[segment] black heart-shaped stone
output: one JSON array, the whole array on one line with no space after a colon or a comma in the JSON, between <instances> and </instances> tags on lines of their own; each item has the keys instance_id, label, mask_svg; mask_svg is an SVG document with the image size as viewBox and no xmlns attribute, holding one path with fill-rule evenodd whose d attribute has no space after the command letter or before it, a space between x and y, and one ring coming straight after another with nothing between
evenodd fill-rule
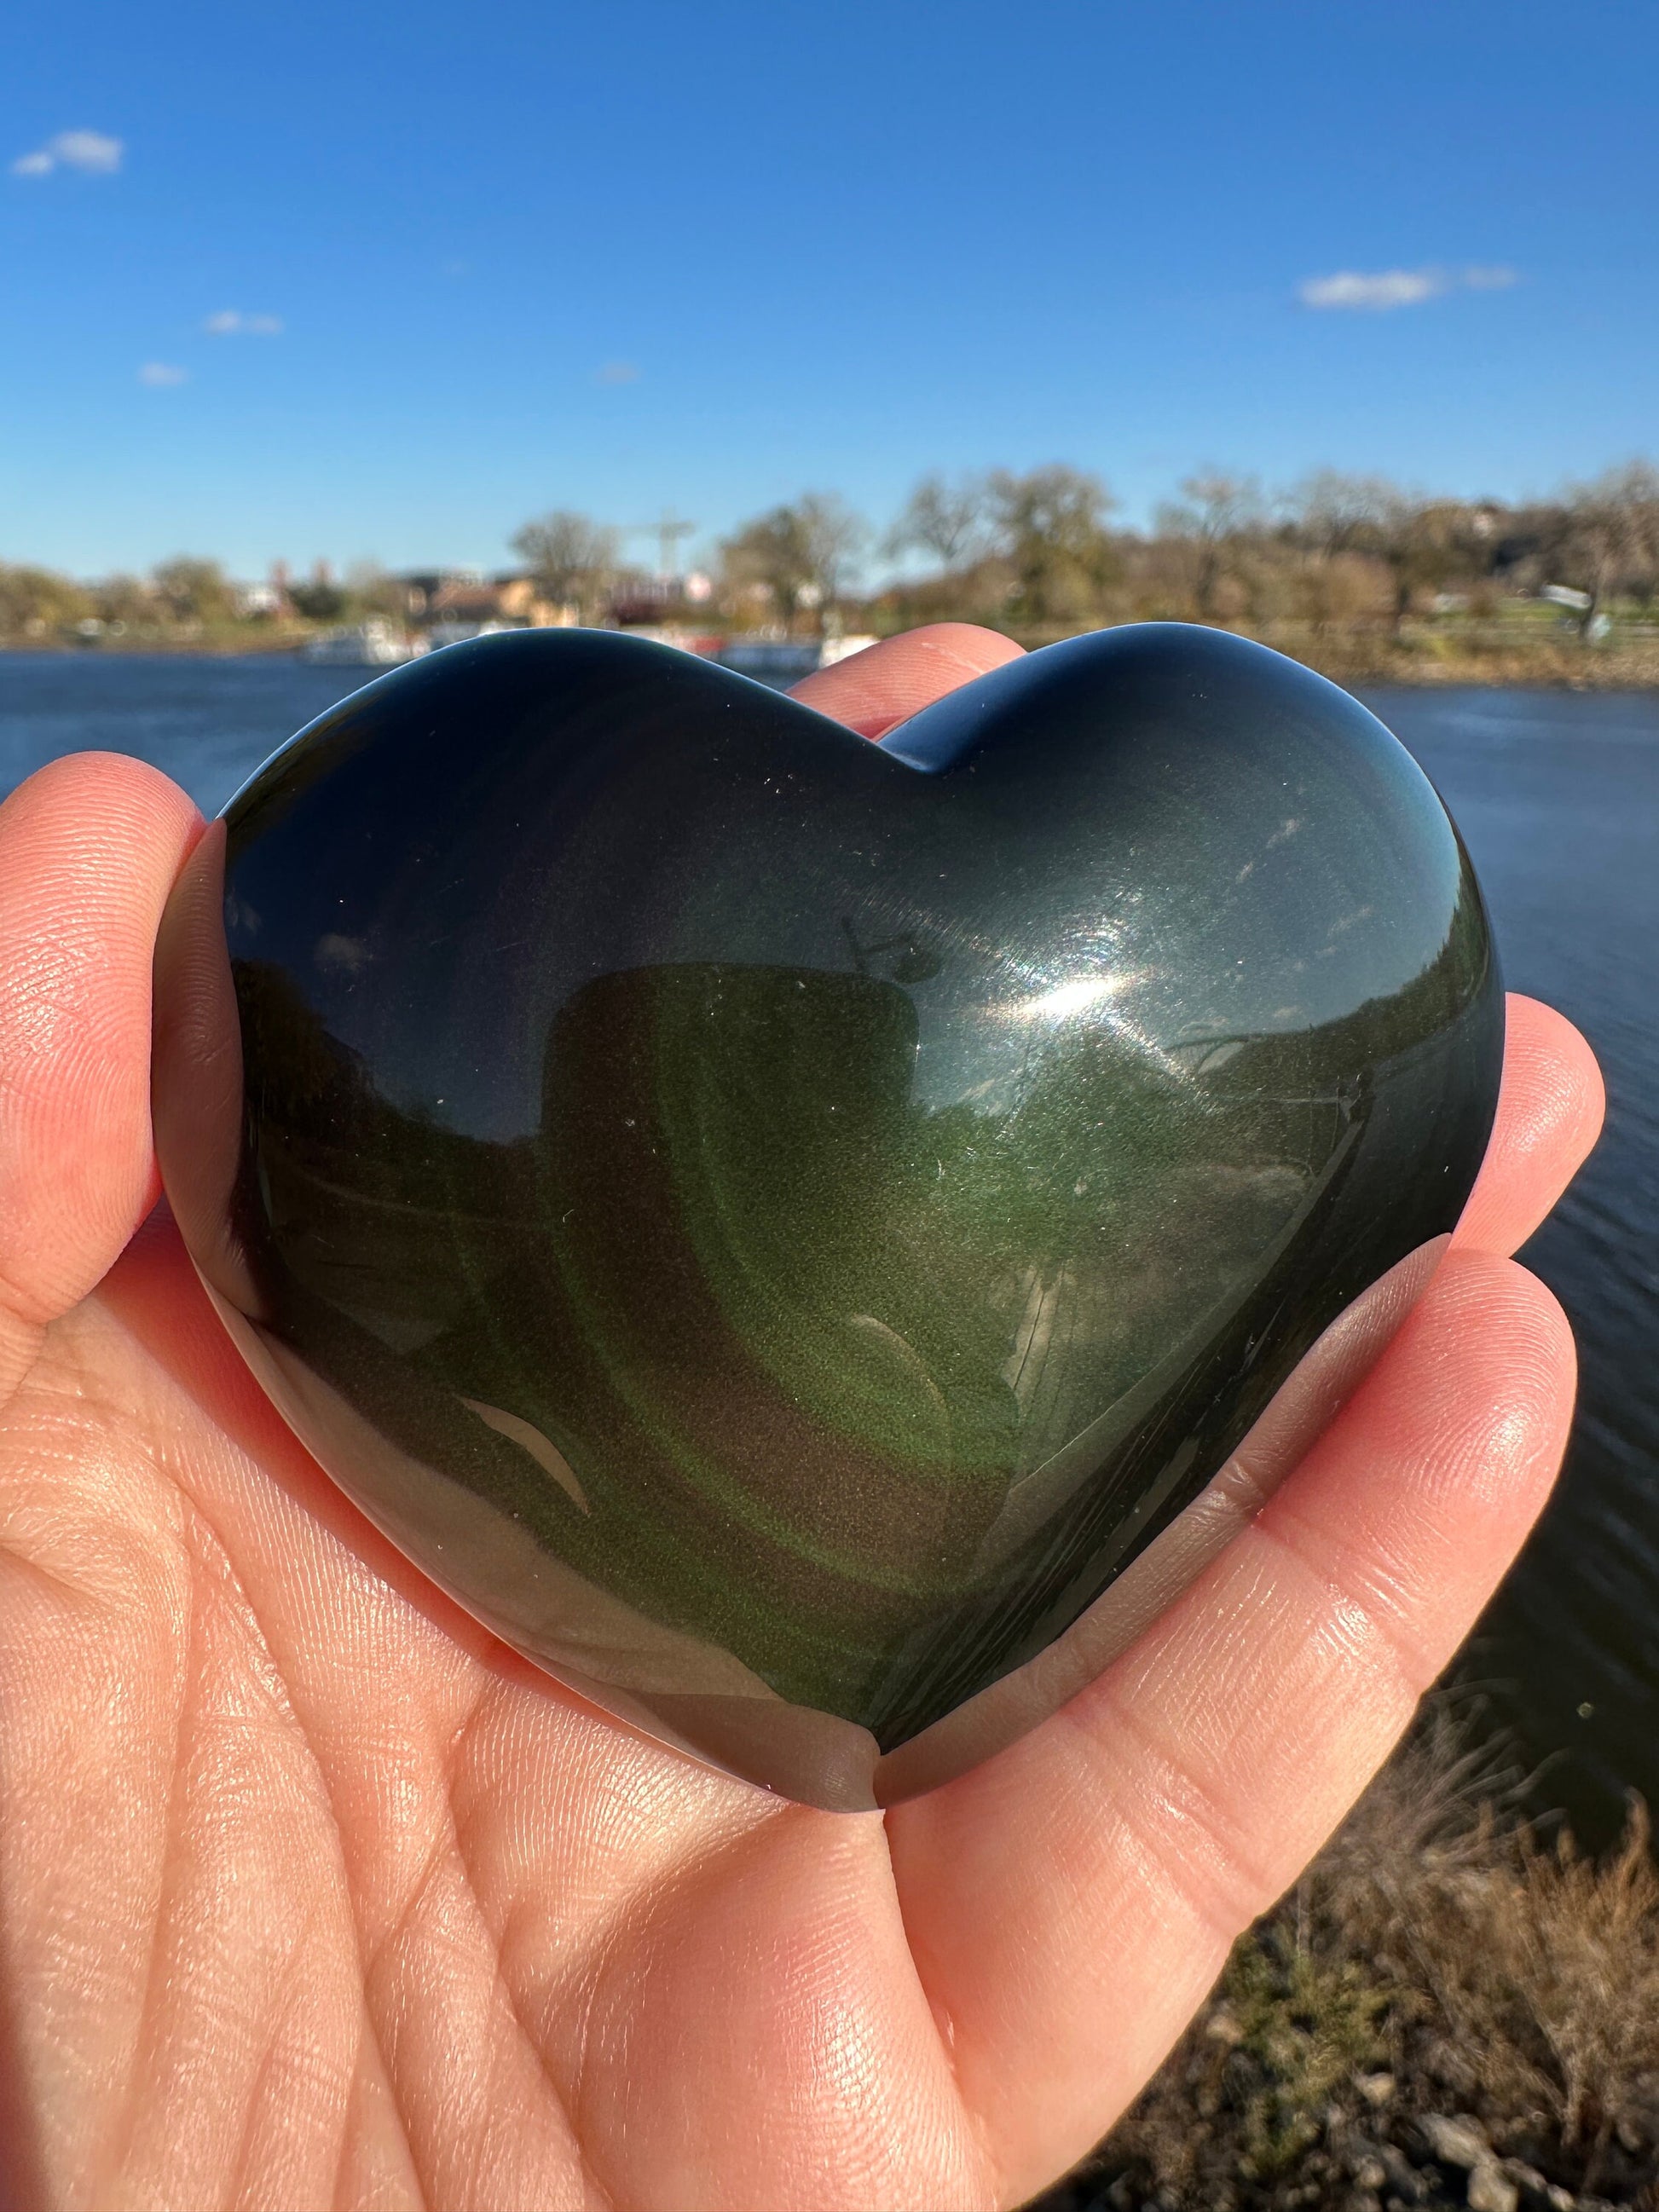
<instances>
[{"instance_id":1,"label":"black heart-shaped stone","mask_svg":"<svg viewBox=\"0 0 1659 2212\"><path fill-rule=\"evenodd\" d=\"M301 733L235 798L179 879L157 952L155 1122L165 1185L198 1267L256 1373L331 1475L423 1570L510 1643L614 1711L704 1756L820 1803L865 1803L969 1762L985 1742L958 1726L944 1761L885 1765L1056 1639L1202 1489L1326 1327L1398 1260L1452 1226L1480 1164L1496 1102L1504 1027L1498 973L1474 876L1432 787L1380 723L1335 687L1265 649L1212 631L1150 624L1052 646L951 694L876 744L743 678L660 647L601 632L529 633L450 649L370 685Z\"/></svg>"}]
</instances>

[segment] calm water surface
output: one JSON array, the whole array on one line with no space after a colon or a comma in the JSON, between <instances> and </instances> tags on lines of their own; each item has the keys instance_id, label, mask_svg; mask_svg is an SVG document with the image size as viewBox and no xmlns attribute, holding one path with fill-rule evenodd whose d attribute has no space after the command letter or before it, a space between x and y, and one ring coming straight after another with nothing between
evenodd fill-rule
<instances>
[{"instance_id":1,"label":"calm water surface","mask_svg":"<svg viewBox=\"0 0 1659 2212\"><path fill-rule=\"evenodd\" d=\"M1370 693L1367 700L1417 756L1452 805L1488 890L1510 983L1559 1006L1585 1030L1602 1058L1611 1099L1608 1133L1587 1171L1526 1255L1560 1296L1577 1328L1582 1358L1582 1401L1566 1475L1556 1501L1466 1656L1465 1671L1489 1686L1495 1709L1534 1758L1549 1758L1545 1794L1569 1807L1581 1831L1599 1838L1618 1822L1628 1786L1659 1801L1659 1022L1655 1022L1655 950L1659 947L1659 696L1469 690ZM60 752L94 746L134 754L166 769L211 811L279 741L363 680L361 671L309 669L284 659L0 654L0 791Z\"/></svg>"},{"instance_id":2,"label":"calm water surface","mask_svg":"<svg viewBox=\"0 0 1659 2212\"><path fill-rule=\"evenodd\" d=\"M1582 1363L1579 1411L1562 1486L1464 1662L1464 1673L1491 1682L1497 1708L1534 1756L1551 1757L1543 1792L1568 1808L1584 1839L1603 1840L1620 1823L1628 1787L1659 1802L1659 695L1468 690L1368 693L1366 701L1417 755L1455 812L1488 893L1508 981L1565 1011L1589 1036L1607 1075L1609 1119L1602 1141L1565 1200L1522 1255L1554 1289L1574 1322Z\"/></svg>"}]
</instances>

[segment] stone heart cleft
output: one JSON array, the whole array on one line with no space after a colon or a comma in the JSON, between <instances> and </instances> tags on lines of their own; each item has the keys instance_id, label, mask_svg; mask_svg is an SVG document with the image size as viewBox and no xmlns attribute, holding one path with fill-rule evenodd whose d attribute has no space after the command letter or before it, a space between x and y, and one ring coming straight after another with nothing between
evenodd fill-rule
<instances>
[{"instance_id":1,"label":"stone heart cleft","mask_svg":"<svg viewBox=\"0 0 1659 2212\"><path fill-rule=\"evenodd\" d=\"M1328 1414L1355 1358L1327 1336L1327 1380L1299 1362L1373 1285L1453 1225L1479 1166L1495 1109L1504 1035L1500 980L1478 884L1436 792L1383 726L1337 688L1259 646L1187 626L1148 624L1056 644L961 689L872 745L801 705L672 649L595 631L528 633L452 648L359 691L290 742L236 796L180 876L158 945L155 1118L166 1189L198 1268L249 1365L331 1477L421 1569L515 1649L613 1713L727 1769L820 1805L870 1805L945 1779L1050 1711L1112 1644L1115 1593L1156 1589L1212 1477L1296 1395Z\"/></svg>"}]
</instances>

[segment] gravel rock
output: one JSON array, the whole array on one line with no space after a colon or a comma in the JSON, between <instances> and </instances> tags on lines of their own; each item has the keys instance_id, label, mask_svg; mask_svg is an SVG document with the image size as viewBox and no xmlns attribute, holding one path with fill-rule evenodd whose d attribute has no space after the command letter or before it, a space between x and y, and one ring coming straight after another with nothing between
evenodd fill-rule
<instances>
[{"instance_id":1,"label":"gravel rock","mask_svg":"<svg viewBox=\"0 0 1659 2212\"><path fill-rule=\"evenodd\" d=\"M1391 2142L1378 2146L1378 2155L1387 2169L1389 2185L1395 2197L1406 2205L1419 2204L1429 2193L1427 2185L1399 2148Z\"/></svg>"},{"instance_id":2,"label":"gravel rock","mask_svg":"<svg viewBox=\"0 0 1659 2212\"><path fill-rule=\"evenodd\" d=\"M1520 2212L1559 2212L1552 2188L1545 2175L1524 2160L1516 2157L1507 2157L1501 2160L1501 2172L1515 2185L1519 2195Z\"/></svg>"},{"instance_id":3,"label":"gravel rock","mask_svg":"<svg viewBox=\"0 0 1659 2212\"><path fill-rule=\"evenodd\" d=\"M1470 2212L1518 2212L1519 2191L1516 2184L1505 2175L1490 2155L1474 2165L1470 2172L1467 2199Z\"/></svg>"},{"instance_id":4,"label":"gravel rock","mask_svg":"<svg viewBox=\"0 0 1659 2212\"><path fill-rule=\"evenodd\" d=\"M1434 2157L1444 2164L1469 2170L1486 2163L1493 2163L1491 2148L1479 2123L1466 2116L1451 2117L1432 2113L1421 2116L1419 2124Z\"/></svg>"}]
</instances>

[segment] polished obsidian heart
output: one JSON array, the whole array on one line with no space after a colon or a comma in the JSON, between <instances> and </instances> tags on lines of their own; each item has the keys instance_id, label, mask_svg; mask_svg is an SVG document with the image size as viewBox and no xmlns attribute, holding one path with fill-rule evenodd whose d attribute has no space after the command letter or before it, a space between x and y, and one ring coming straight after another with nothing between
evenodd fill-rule
<instances>
[{"instance_id":1,"label":"polished obsidian heart","mask_svg":"<svg viewBox=\"0 0 1659 2212\"><path fill-rule=\"evenodd\" d=\"M615 634L532 633L453 648L372 684L301 733L235 798L179 881L158 951L155 1119L164 1180L193 1257L248 1359L304 1442L416 1563L509 1642L614 1711L735 1770L823 1803L868 1802L968 1762L998 1731L956 1727L944 1762L893 1759L1044 1650L1200 1492L1323 1330L1394 1263L1452 1225L1478 1167L1494 1110L1504 1028L1498 975L1478 885L1436 793L1380 722L1331 684L1254 644L1184 626L1153 624L1054 645L946 697L877 744L717 666Z\"/></svg>"}]
</instances>

